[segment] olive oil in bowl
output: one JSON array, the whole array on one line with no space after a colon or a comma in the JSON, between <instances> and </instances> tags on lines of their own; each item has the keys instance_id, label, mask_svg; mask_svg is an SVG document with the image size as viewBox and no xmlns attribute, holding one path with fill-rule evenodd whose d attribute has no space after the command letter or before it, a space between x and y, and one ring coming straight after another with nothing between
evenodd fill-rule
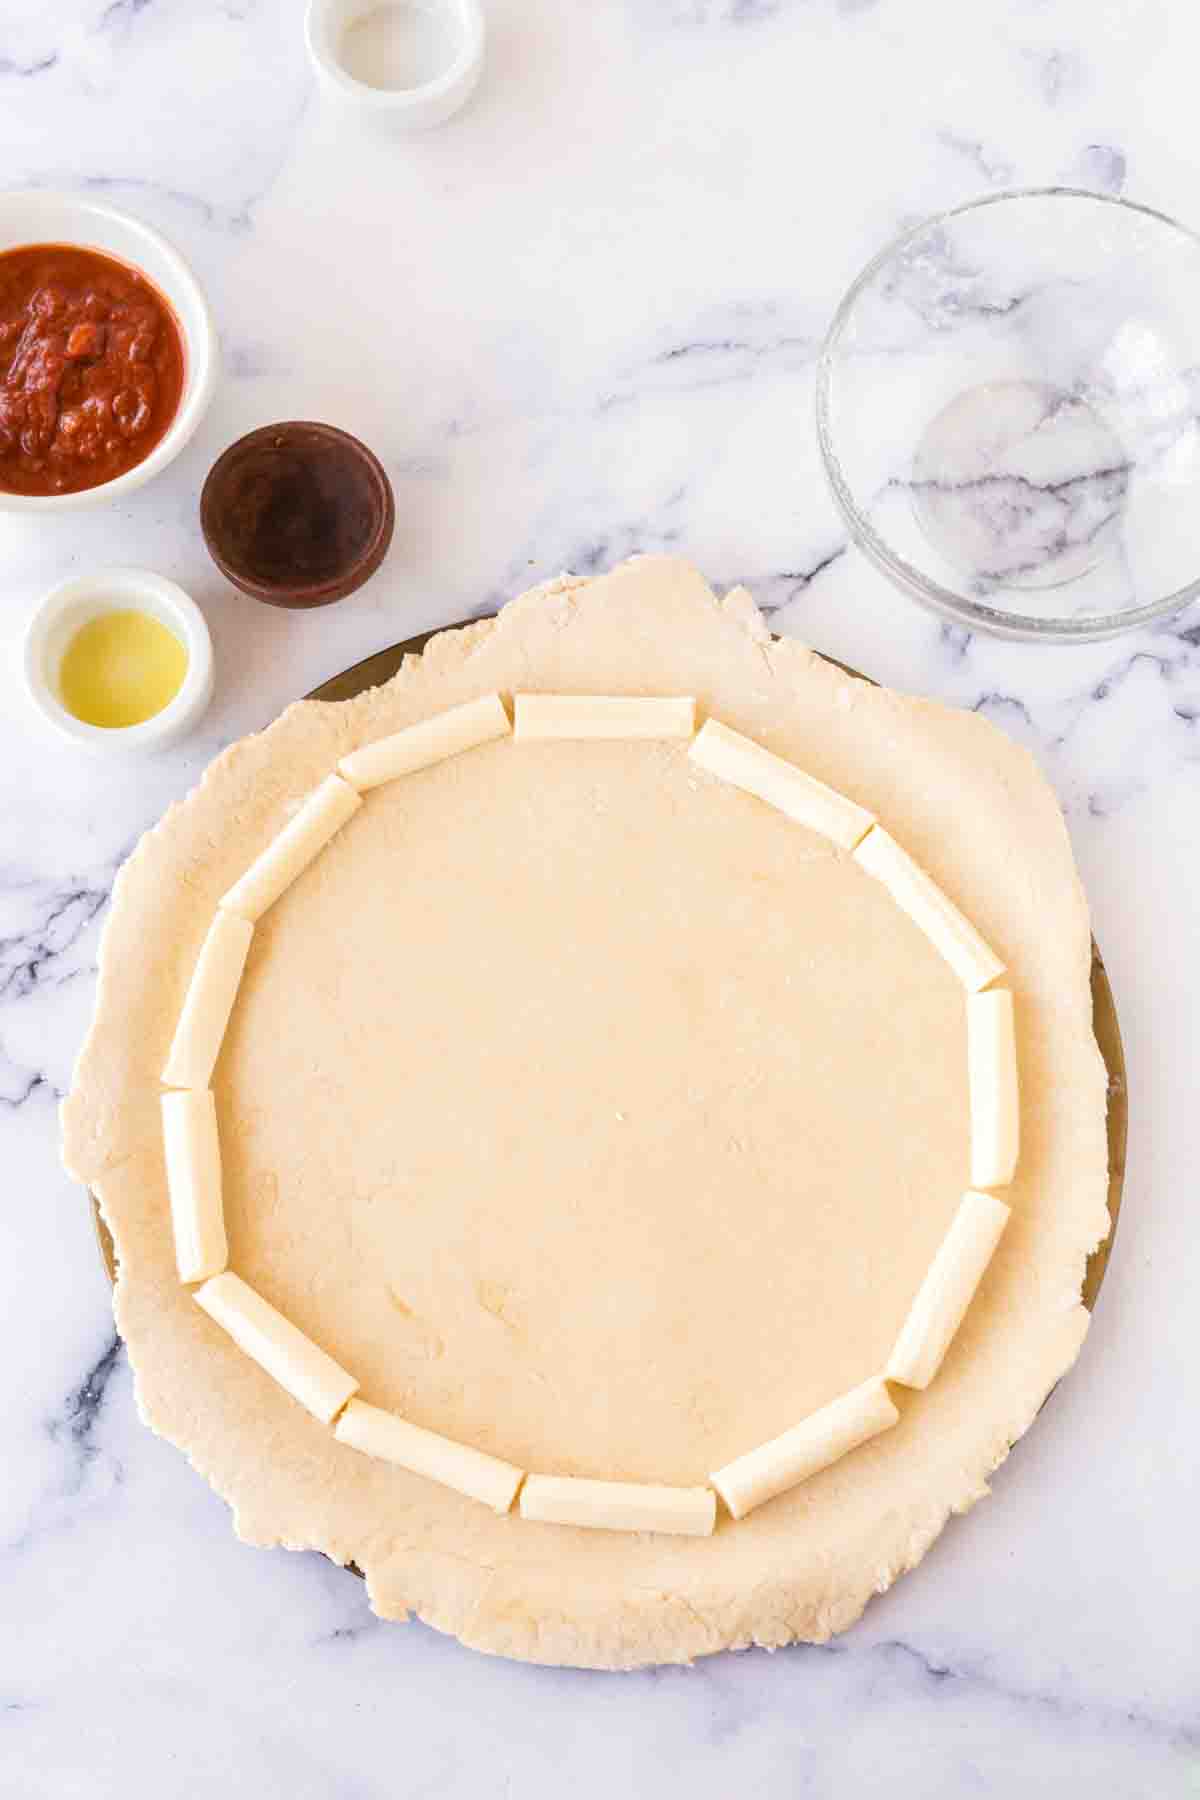
<instances>
[{"instance_id":1,"label":"olive oil in bowl","mask_svg":"<svg viewBox=\"0 0 1200 1800\"><path fill-rule=\"evenodd\" d=\"M58 687L63 706L76 718L89 725L104 729L121 729L142 723L160 713L178 694L188 669L187 649L171 629L150 613L129 609L102 612L80 627L65 646L59 670Z\"/></svg>"}]
</instances>

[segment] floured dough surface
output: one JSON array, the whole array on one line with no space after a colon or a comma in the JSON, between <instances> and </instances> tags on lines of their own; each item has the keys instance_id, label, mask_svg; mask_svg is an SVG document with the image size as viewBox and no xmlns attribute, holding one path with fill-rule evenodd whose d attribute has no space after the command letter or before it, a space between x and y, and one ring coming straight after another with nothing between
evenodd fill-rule
<instances>
[{"instance_id":1,"label":"floured dough surface","mask_svg":"<svg viewBox=\"0 0 1200 1800\"><path fill-rule=\"evenodd\" d=\"M729 1645L826 1638L923 1553L951 1510L967 1508L1079 1348L1088 1318L1078 1299L1086 1255L1106 1230L1105 1072L1091 1034L1088 922L1060 813L1031 759L983 720L856 683L796 644L773 644L743 600L722 607L687 564L644 557L590 583L534 591L492 621L439 637L388 686L336 707L304 702L218 759L201 786L145 838L121 876L104 944L97 1016L64 1112L68 1164L97 1190L121 1257L116 1306L147 1422L185 1450L231 1504L245 1539L321 1549L364 1569L379 1613L418 1615L481 1649L542 1661L614 1667L685 1659ZM217 901L342 754L460 701L512 690L681 695L873 810L1007 960L1017 1001L1024 1137L1011 1226L942 1372L928 1392L902 1396L900 1425L801 1487L703 1541L592 1532L503 1517L341 1444L236 1350L176 1283L158 1124L159 1076L191 970ZM689 765L684 742L499 742L374 790L336 840L260 922L216 1077L232 1267L360 1380L363 1399L524 1467L555 1474L689 1486L879 1370L969 1179L963 994L953 974L881 888L831 845Z\"/></svg>"}]
</instances>

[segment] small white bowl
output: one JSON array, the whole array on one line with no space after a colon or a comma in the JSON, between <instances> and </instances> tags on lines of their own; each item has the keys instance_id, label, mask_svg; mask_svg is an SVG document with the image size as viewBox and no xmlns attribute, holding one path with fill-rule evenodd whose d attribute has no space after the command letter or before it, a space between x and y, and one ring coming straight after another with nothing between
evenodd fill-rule
<instances>
[{"instance_id":1,"label":"small white bowl","mask_svg":"<svg viewBox=\"0 0 1200 1800\"><path fill-rule=\"evenodd\" d=\"M31 699L44 718L69 740L95 754L121 756L162 748L186 735L207 708L213 692L213 655L210 635L201 611L181 587L154 572L135 568L111 568L68 580L42 597L26 632L23 655L24 674ZM60 672L64 652L77 631L97 616L121 610L138 610L151 615L168 627L186 648L188 661L183 683L174 698L158 713L136 725L111 728L97 727L75 717L61 701Z\"/></svg>"},{"instance_id":2,"label":"small white bowl","mask_svg":"<svg viewBox=\"0 0 1200 1800\"><path fill-rule=\"evenodd\" d=\"M111 480L78 492L46 496L33 496L0 491L0 512L52 514L108 503L143 485L170 463L192 437L212 397L219 366L218 337L205 296L187 263L162 236L138 219L101 204L65 193L19 190L0 194L0 252L36 244L60 244L97 250L143 273L171 304L184 337L185 357L184 386L176 416L160 441L139 464Z\"/></svg>"},{"instance_id":3,"label":"small white bowl","mask_svg":"<svg viewBox=\"0 0 1200 1800\"><path fill-rule=\"evenodd\" d=\"M309 0L305 30L308 53L327 95L369 124L397 133L416 132L445 122L464 105L476 87L483 66L486 32L480 0L401 0L395 10L406 13L455 40L446 64L428 79L411 86L375 86L350 74L343 59L343 41L349 27L388 7L389 0Z\"/></svg>"}]
</instances>

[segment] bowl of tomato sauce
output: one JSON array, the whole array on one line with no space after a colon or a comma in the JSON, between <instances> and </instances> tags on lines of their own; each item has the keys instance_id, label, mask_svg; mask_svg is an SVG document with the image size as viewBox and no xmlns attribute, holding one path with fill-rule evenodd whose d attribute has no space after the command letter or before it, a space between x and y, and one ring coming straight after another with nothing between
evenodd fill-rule
<instances>
[{"instance_id":1,"label":"bowl of tomato sauce","mask_svg":"<svg viewBox=\"0 0 1200 1800\"><path fill-rule=\"evenodd\" d=\"M29 191L0 194L0 512L54 512L117 499L151 479L176 457L193 434L212 396L218 365L217 337L206 299L187 263L159 233L132 216L77 196Z\"/></svg>"}]
</instances>

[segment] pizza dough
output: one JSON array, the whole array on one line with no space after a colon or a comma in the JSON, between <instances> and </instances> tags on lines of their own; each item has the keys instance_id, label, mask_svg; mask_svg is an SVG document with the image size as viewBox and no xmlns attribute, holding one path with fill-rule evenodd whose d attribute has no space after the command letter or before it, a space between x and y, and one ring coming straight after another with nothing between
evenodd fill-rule
<instances>
[{"instance_id":1,"label":"pizza dough","mask_svg":"<svg viewBox=\"0 0 1200 1800\"><path fill-rule=\"evenodd\" d=\"M146 1422L180 1446L230 1503L248 1542L317 1548L363 1569L378 1613L419 1616L477 1647L536 1661L615 1667L685 1659L731 1645L825 1639L923 1554L951 1511L967 1509L1079 1348L1088 1320L1078 1296L1087 1254L1106 1232L1105 1071L1091 1034L1087 913L1057 804L1029 757L983 720L856 683L794 643L774 644L743 594L721 604L686 563L641 557L602 578L535 589L493 620L439 637L388 686L338 706L302 703L216 760L199 788L148 834L120 875L104 944L96 1019L64 1110L66 1161L98 1194L121 1258L116 1304ZM632 695L679 693L874 813L1006 960L1017 1003L1023 1144L1009 1227L935 1383L897 1398L900 1422L798 1488L705 1538L623 1535L493 1515L443 1486L342 1444L237 1350L177 1283L159 1125L159 1074L213 909L341 756L458 703L513 689ZM248 1284L361 1382L361 1399L515 1465L593 1480L693 1487L882 1368L969 1179L964 994L953 972L878 882L835 845L695 767L682 741L516 743L506 738L382 786L260 919L215 1075L231 1263Z\"/></svg>"}]
</instances>

